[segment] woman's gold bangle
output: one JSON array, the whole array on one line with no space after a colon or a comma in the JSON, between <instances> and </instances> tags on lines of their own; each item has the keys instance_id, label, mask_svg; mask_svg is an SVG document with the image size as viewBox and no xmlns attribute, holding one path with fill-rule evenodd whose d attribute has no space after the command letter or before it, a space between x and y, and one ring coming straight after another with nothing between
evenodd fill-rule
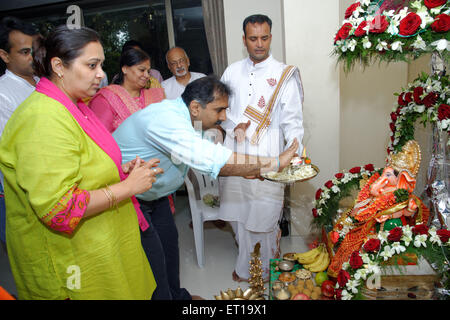
<instances>
[{"instance_id":1,"label":"woman's gold bangle","mask_svg":"<svg viewBox=\"0 0 450 320\"><path fill-rule=\"evenodd\" d=\"M117 198L108 185L106 185L106 187L102 189L102 190L106 196L108 200L109 204L109 208L115 207L118 211L118 203Z\"/></svg>"}]
</instances>

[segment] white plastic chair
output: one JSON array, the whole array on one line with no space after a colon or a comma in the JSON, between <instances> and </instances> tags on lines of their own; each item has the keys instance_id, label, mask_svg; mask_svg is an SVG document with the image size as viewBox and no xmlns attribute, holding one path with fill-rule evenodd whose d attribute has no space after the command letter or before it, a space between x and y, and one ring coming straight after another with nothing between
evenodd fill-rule
<instances>
[{"instance_id":1,"label":"white plastic chair","mask_svg":"<svg viewBox=\"0 0 450 320\"><path fill-rule=\"evenodd\" d=\"M195 244L198 266L203 269L204 265L204 230L203 225L205 221L217 220L219 209L218 207L211 207L206 205L203 201L203 197L208 194L211 194L215 196L219 195L218 181L193 169L190 169L185 179L186 188L188 193L190 208L191 212Z\"/></svg>"}]
</instances>

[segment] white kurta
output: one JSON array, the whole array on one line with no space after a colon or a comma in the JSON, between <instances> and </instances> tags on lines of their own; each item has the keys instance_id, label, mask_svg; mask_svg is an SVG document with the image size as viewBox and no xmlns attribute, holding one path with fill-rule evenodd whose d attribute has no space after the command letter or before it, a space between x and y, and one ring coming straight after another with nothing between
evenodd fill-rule
<instances>
[{"instance_id":1,"label":"white kurta","mask_svg":"<svg viewBox=\"0 0 450 320\"><path fill-rule=\"evenodd\" d=\"M248 105L263 114L280 79L286 65L276 60L271 56L264 61L255 65L249 58L234 63L225 70L221 80L230 86L232 91L227 112L227 120L221 125L227 132L224 145L236 152L264 156L277 156L289 146L296 137L300 145L298 151L300 155L303 148L301 143L304 134L302 111L303 92L299 72L295 73L288 79L279 96L271 114L269 127L257 144L249 143L258 124L255 120L245 114ZM261 256L265 278L269 273L269 259L274 258L279 251L279 231L278 222L282 210L284 195L284 185L268 181L252 180L236 177L221 177L220 182L221 201L219 218L230 222L236 234L236 240L239 245L239 255L235 271L241 278L249 278L248 270L251 253L255 244L261 241ZM239 144L235 142L233 130L240 123L245 123L251 119L251 124L246 133L246 142Z\"/></svg>"},{"instance_id":2,"label":"white kurta","mask_svg":"<svg viewBox=\"0 0 450 320\"><path fill-rule=\"evenodd\" d=\"M180 97L184 91L185 90L185 86L184 86L177 81L175 76L172 76L172 77L162 82L161 85L164 89L165 93L167 99L172 100ZM190 72L191 76L189 83L190 83L200 78L205 77L205 74L201 73L194 72Z\"/></svg>"}]
</instances>

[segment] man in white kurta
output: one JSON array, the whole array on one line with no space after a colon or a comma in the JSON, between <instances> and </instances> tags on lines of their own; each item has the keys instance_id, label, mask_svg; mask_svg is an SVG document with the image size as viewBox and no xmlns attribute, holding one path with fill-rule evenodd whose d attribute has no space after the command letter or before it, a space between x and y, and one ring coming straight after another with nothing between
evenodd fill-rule
<instances>
[{"instance_id":1,"label":"man in white kurta","mask_svg":"<svg viewBox=\"0 0 450 320\"><path fill-rule=\"evenodd\" d=\"M299 142L298 155L303 149L301 142L303 137L302 112L303 91L298 69L293 67L286 69L288 66L274 59L270 53L271 23L269 17L258 15L249 17L244 22L244 42L249 53L249 57L230 65L225 71L221 80L230 86L232 91L227 112L227 120L221 126L226 132L224 145L232 150L253 155L268 156L275 156L290 145L295 137ZM239 248L239 252L233 276L234 280L249 279L249 262L256 243L261 242L261 257L264 279L269 278L269 264L271 259L279 255L279 242L281 234L278 224L282 211L284 196L284 185L266 180L248 179L237 177L222 177L220 181L220 219L231 223ZM279 93L273 97L275 91Z\"/></svg>"}]
</instances>

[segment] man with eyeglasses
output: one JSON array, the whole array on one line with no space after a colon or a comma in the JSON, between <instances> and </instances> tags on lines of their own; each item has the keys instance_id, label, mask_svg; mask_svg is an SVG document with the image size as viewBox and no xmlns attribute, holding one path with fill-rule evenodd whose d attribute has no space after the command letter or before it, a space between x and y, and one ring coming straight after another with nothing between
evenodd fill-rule
<instances>
[{"instance_id":1,"label":"man with eyeglasses","mask_svg":"<svg viewBox=\"0 0 450 320\"><path fill-rule=\"evenodd\" d=\"M166 57L166 61L169 69L173 75L172 77L162 82L161 84L165 91L166 97L171 100L179 98L184 91L186 86L190 83L196 80L205 76L205 74L196 72L190 72L189 69L190 65L190 61L184 49L178 47L174 47L167 52Z\"/></svg>"},{"instance_id":2,"label":"man with eyeglasses","mask_svg":"<svg viewBox=\"0 0 450 320\"><path fill-rule=\"evenodd\" d=\"M5 126L8 120L17 107L34 91L39 78L34 76L33 71L33 63L32 50L33 38L37 33L33 26L14 17L4 17L0 24L0 57L6 66L5 74L0 77L0 137L3 132ZM5 213L3 191L3 177L0 171L0 241L5 245Z\"/></svg>"}]
</instances>

